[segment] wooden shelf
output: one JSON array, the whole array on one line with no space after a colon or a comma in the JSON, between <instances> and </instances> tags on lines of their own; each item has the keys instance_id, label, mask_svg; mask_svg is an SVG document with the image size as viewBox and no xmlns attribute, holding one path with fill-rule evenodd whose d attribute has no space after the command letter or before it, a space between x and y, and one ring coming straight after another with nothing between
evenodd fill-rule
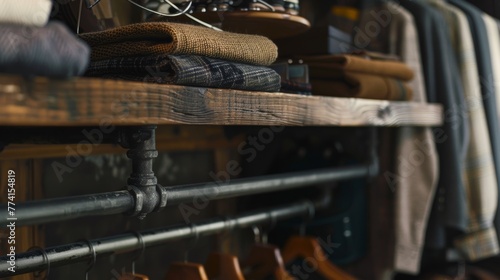
<instances>
[{"instance_id":1,"label":"wooden shelf","mask_svg":"<svg viewBox=\"0 0 500 280\"><path fill-rule=\"evenodd\" d=\"M442 124L442 105L405 102L396 102L362 99L296 95L292 94L259 92L166 85L98 79L82 78L67 80L52 80L44 78L27 79L17 76L1 75L0 80L0 126L97 126L103 123L110 123L118 125L167 124L203 125L267 125L304 126L438 126Z\"/></svg>"}]
</instances>

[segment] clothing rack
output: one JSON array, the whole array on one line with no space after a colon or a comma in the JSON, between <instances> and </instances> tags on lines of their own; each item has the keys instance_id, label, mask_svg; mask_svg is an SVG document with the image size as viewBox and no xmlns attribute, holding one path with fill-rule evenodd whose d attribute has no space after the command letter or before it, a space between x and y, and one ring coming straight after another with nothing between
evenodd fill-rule
<instances>
[{"instance_id":1,"label":"clothing rack","mask_svg":"<svg viewBox=\"0 0 500 280\"><path fill-rule=\"evenodd\" d=\"M41 200L16 204L16 222L17 226L41 224L89 216L99 216L126 213L144 218L147 213L156 212L167 206L193 202L198 197L208 201L229 198L287 190L307 186L349 179L375 176L378 172L378 161L376 131L373 127L369 130L367 163L344 167L329 168L240 179L233 179L227 178L226 182L215 181L203 183L165 187L158 184L152 168L153 160L157 155L155 139L155 133L156 125L125 129L121 134L120 144L130 150L126 153L132 162L132 172L128 180L127 190L96 194ZM0 220L0 225L7 226L11 219L6 211ZM0 209L8 209L7 204L2 204ZM136 135L141 135L139 139L131 138Z\"/></svg>"},{"instance_id":2,"label":"clothing rack","mask_svg":"<svg viewBox=\"0 0 500 280\"><path fill-rule=\"evenodd\" d=\"M30 251L16 255L16 272L7 271L9 256L0 256L0 277L16 275L45 269L49 266L55 267L92 260L94 256L125 253L140 249L144 246L149 247L161 245L167 242L187 238L194 238L236 229L242 229L254 226L273 225L277 222L295 217L312 218L316 209L324 208L330 203L329 199L314 202L306 200L264 210L254 211L232 217L222 218L216 218L193 224L184 224L143 231L136 233L129 233L93 240L73 243L65 245L52 247L45 249L45 254L40 250ZM138 234L142 237L143 242L139 240Z\"/></svg>"},{"instance_id":3,"label":"clothing rack","mask_svg":"<svg viewBox=\"0 0 500 280\"><path fill-rule=\"evenodd\" d=\"M320 169L316 170L256 177L247 179L235 179L218 185L214 182L175 186L171 187L159 187L167 196L166 201L169 206L192 202L194 197L201 196L207 200L214 200L286 190L312 185L355 178L368 177L372 174L376 174L376 162L364 165L357 165L348 167ZM40 224L71 219L88 216L102 216L129 212L135 208L135 200L133 194L127 190L112 192L44 200L22 203L18 203L16 207L16 222L17 226ZM0 225L6 226L10 221L7 215L3 215ZM2 209L7 209L7 205L1 205Z\"/></svg>"},{"instance_id":4,"label":"clothing rack","mask_svg":"<svg viewBox=\"0 0 500 280\"><path fill-rule=\"evenodd\" d=\"M127 190L97 194L51 199L16 204L16 226L29 225L60 221L93 215L98 216L122 213L135 214L148 213L159 210L167 206L193 202L194 198L199 197L208 200L214 200L279 191L349 179L375 176L378 172L378 158L376 150L376 133L374 128L370 130L368 158L366 163L342 167L328 168L239 179L194 184L164 187L158 184L152 170L152 159L157 155L155 143L154 127L143 127L131 130L146 136L133 146L125 145L130 150L127 154L132 161L132 173L129 178ZM278 221L307 214L312 215L317 208L326 207L329 203L328 198L314 203L308 200L266 210L255 211L230 218L217 218L195 224L185 224L140 232L142 243L136 233L128 233L110 237L52 247L44 250L34 250L16 255L16 272L9 271L9 255L0 256L0 277L21 274L88 260L95 255L116 254L128 252L144 246L148 247L179 239L219 233L227 230L267 224L274 224ZM5 214L0 223L7 226L10 221ZM145 204L149 209L143 212ZM6 205L1 205L6 209Z\"/></svg>"},{"instance_id":5,"label":"clothing rack","mask_svg":"<svg viewBox=\"0 0 500 280\"><path fill-rule=\"evenodd\" d=\"M196 197L213 200L280 191L341 180L375 176L378 172L378 157L376 149L376 130L373 128L369 130L367 157L366 163L345 167L329 168L240 179L216 180L206 183L164 187L158 184L152 168L154 159L158 154L155 141L155 126L143 126L123 129L120 133L119 144L128 149L127 156L132 160L132 171L127 181L127 189L121 191L27 202L16 204L16 226L39 224L95 215L107 215L124 213L144 218L146 214L160 210L167 206L193 202ZM194 225L187 224L167 227L154 230L146 230L140 233L144 245L136 234L130 233L106 238L80 242L17 254L15 272L9 271L9 255L0 256L0 277L37 271L47 268L85 261L98 255L123 253L144 246L148 247L183 238L218 233L228 229L241 228L265 224L275 224L277 221L306 214L312 215L316 208L326 206L325 200L315 203L305 201L263 211L257 211L224 219L214 219ZM0 223L5 226L11 221L6 212ZM1 206L7 209L6 205Z\"/></svg>"},{"instance_id":6,"label":"clothing rack","mask_svg":"<svg viewBox=\"0 0 500 280\"><path fill-rule=\"evenodd\" d=\"M132 164L131 173L122 186L117 186L110 192L15 203L16 226L42 224L90 216L103 216L123 213L141 218L168 206L194 202L193 199L214 200L274 192L350 179L376 176L379 172L376 135L378 126L436 126L442 124L442 107L436 104L325 97L308 97L286 94L276 94L207 88L203 89L181 86L148 84L145 90L144 84L95 79L76 79L69 81L56 81L43 79L27 80L21 77L0 77L0 83L7 89L19 89L15 96L8 90L0 90L0 96L6 101L1 105L22 110L8 110L1 120L4 132L0 149L9 144L38 143L93 143L99 138L99 143L115 143L126 149ZM155 132L156 125L270 126L271 131L276 125L287 126L363 127L370 132L362 135L358 155L367 155L360 164L240 179L222 177L206 183L172 186L161 186L153 172L153 161L158 155ZM0 277L22 274L95 259L94 255L103 257L130 252L146 247L156 246L183 238L195 238L231 230L276 223L293 217L312 216L314 211L330 205L329 196L321 201L302 201L268 209L260 209L231 217L215 218L191 224L181 224L119 235L16 253L16 273L9 271L8 255L0 256ZM147 89L147 98L137 107L137 99L121 100L133 89L137 89L141 86L138 97ZM124 115L108 109L114 105L117 99L122 109L133 108ZM67 101L54 108L53 103L55 97ZM7 212L0 219L0 225L8 225ZM100 135L89 138L83 132L93 131ZM102 120L110 120L113 129L103 125ZM38 98L30 98L34 92Z\"/></svg>"}]
</instances>

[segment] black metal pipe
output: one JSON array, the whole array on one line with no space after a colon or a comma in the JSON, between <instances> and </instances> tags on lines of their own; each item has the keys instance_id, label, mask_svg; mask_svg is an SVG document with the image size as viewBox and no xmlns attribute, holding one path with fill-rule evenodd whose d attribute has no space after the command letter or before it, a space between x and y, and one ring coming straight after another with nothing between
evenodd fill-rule
<instances>
[{"instance_id":1,"label":"black metal pipe","mask_svg":"<svg viewBox=\"0 0 500 280\"><path fill-rule=\"evenodd\" d=\"M256 225L274 224L275 222L303 215L305 216L312 213L314 209L326 206L324 202L302 201L279 207L275 207L265 210L255 211L233 217L212 219L197 223L196 225L185 224L172 226L151 230L140 231L145 247L157 246L165 243L171 241L198 236L204 236L222 232L226 230L237 228L246 228ZM74 263L83 262L91 258L93 254L87 242L78 242L75 243L47 248L45 252L51 267L55 267ZM9 256L4 256L0 257L0 277L11 276L46 269L47 263L42 252L38 250L34 250L16 255L15 266L15 272L9 271ZM117 254L129 252L140 249L142 245L135 234L129 233L100 239L95 239L90 241L94 249L97 256L102 255Z\"/></svg>"},{"instance_id":2,"label":"black metal pipe","mask_svg":"<svg viewBox=\"0 0 500 280\"><path fill-rule=\"evenodd\" d=\"M257 177L245 179L236 179L218 184L214 182L170 187L162 187L167 194L167 205L174 205L186 202L192 202L194 198L213 200L284 190L334 181L370 176L373 169L373 164L368 165L359 165L348 167L322 169ZM16 208L17 226L40 224L88 216L100 216L128 212L134 209L134 198L128 191L118 191L107 193L36 201L17 204ZM4 212L0 221L1 226L8 226L8 214ZM7 207L3 204L0 209L6 211Z\"/></svg>"},{"instance_id":3,"label":"black metal pipe","mask_svg":"<svg viewBox=\"0 0 500 280\"><path fill-rule=\"evenodd\" d=\"M143 199L136 199L136 203L134 210L130 214L136 216L140 219L145 218L147 214L157 210L166 203L161 201L162 195L158 192L157 183L157 179L153 171L153 161L158 155L156 148L155 130L157 126L144 126L128 129L123 131L121 141L122 146L129 148L127 155L132 161L132 172L127 181L130 191L134 192L135 197L141 196Z\"/></svg>"},{"instance_id":4,"label":"black metal pipe","mask_svg":"<svg viewBox=\"0 0 500 280\"><path fill-rule=\"evenodd\" d=\"M16 226L40 224L57 221L72 219L80 217L98 215L109 215L122 213L134 208L134 197L127 191L118 191L105 193L80 196L60 198L42 200L23 203L16 203L15 208ZM11 222L6 219L10 216L5 212L1 219L1 225L4 226ZM7 210L7 206L3 203L0 207L3 212Z\"/></svg>"},{"instance_id":5,"label":"black metal pipe","mask_svg":"<svg viewBox=\"0 0 500 280\"><path fill-rule=\"evenodd\" d=\"M319 169L310 171L305 171L283 174L279 174L262 176L257 179L251 178L228 180L222 183L214 182L166 187L168 205L172 205L193 202L194 199L204 198L209 200L213 200L265 193L286 190L311 185L362 177L368 177L370 172L369 166L365 165L359 165L350 167Z\"/></svg>"}]
</instances>

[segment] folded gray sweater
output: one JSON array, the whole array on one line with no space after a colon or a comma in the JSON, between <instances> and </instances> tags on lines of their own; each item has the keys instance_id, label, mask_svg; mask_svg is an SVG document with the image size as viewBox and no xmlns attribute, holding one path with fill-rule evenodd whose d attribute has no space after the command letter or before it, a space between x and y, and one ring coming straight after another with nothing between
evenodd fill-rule
<instances>
[{"instance_id":1,"label":"folded gray sweater","mask_svg":"<svg viewBox=\"0 0 500 280\"><path fill-rule=\"evenodd\" d=\"M84 73L89 63L90 51L89 47L68 30L69 29L59 22L50 22L44 27L37 27L9 24L0 24L0 72L5 73L19 74L27 76L45 76L61 78L65 78L80 75Z\"/></svg>"}]
</instances>

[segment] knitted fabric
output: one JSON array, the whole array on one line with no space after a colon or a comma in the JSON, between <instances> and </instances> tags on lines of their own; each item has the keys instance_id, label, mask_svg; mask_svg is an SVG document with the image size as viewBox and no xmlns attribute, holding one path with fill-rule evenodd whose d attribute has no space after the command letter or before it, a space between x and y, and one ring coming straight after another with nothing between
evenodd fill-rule
<instances>
[{"instance_id":1,"label":"knitted fabric","mask_svg":"<svg viewBox=\"0 0 500 280\"><path fill-rule=\"evenodd\" d=\"M272 41L262 36L241 34L217 31L203 27L185 24L161 22L148 22L128 25L104 31L81 34L80 37L88 43L92 48L91 61L128 56L140 56L158 54L189 54L259 65L269 65L277 59L277 47Z\"/></svg>"}]
</instances>

